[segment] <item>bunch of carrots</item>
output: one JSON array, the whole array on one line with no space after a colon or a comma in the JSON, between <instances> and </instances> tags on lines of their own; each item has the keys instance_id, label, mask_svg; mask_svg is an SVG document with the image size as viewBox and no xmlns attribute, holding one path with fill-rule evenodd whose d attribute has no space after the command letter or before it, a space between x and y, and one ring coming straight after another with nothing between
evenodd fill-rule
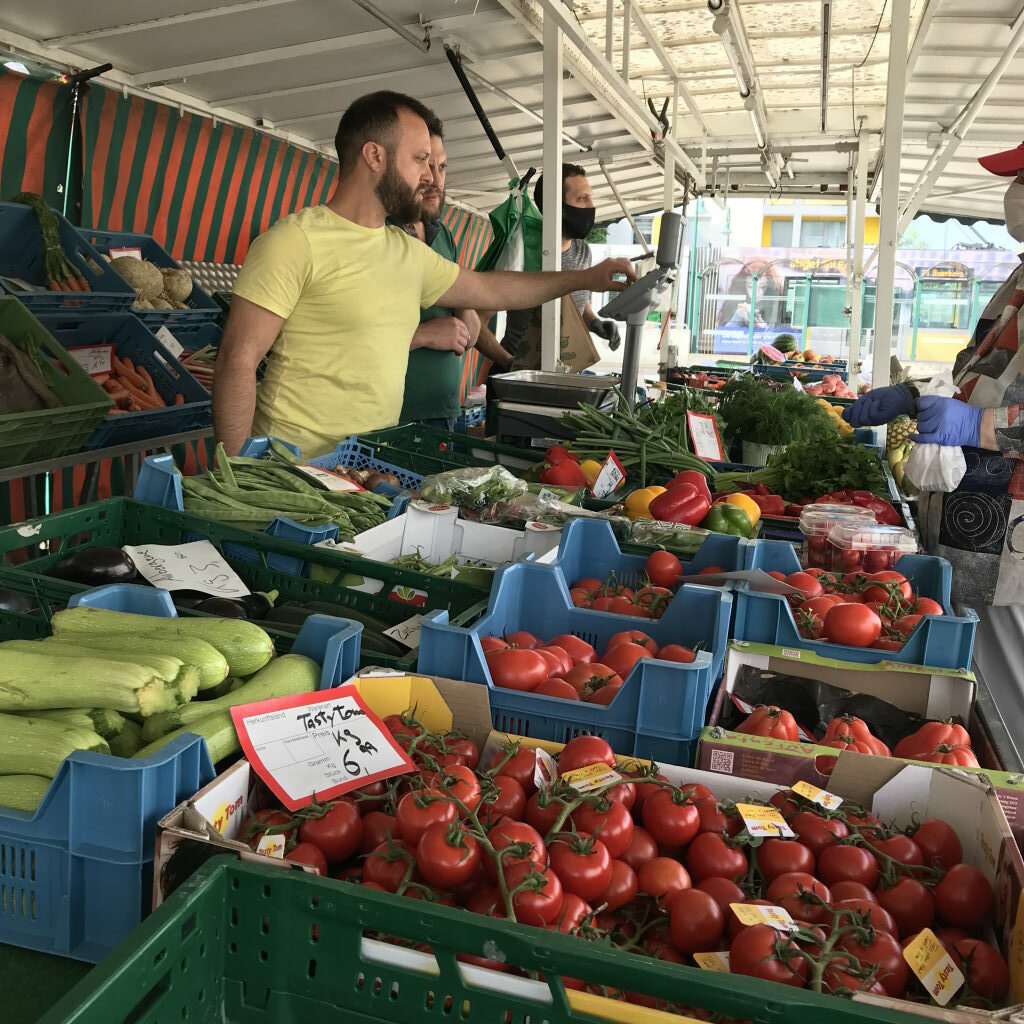
<instances>
[{"instance_id":1,"label":"bunch of carrots","mask_svg":"<svg viewBox=\"0 0 1024 1024\"><path fill-rule=\"evenodd\" d=\"M148 371L142 365L135 365L131 359L118 357L114 355L112 361L112 371L109 375L105 374L96 375L94 379L110 394L116 405L110 411L110 415L150 410L167 407L168 403L163 400ZM177 393L173 399L173 404L181 406L185 402L183 394Z\"/></svg>"},{"instance_id":2,"label":"bunch of carrots","mask_svg":"<svg viewBox=\"0 0 1024 1024\"><path fill-rule=\"evenodd\" d=\"M47 286L50 291L59 292L73 291L90 292L91 288L85 277L72 266L62 246L58 221L42 197L37 194L24 192L14 197L14 202L30 206L36 214L40 228Z\"/></svg>"}]
</instances>

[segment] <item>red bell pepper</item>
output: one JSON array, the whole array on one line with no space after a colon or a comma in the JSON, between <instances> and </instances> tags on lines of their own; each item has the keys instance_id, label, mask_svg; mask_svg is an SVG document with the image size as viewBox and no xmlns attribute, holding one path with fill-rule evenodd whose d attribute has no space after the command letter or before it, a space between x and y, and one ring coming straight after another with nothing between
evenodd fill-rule
<instances>
[{"instance_id":1,"label":"red bell pepper","mask_svg":"<svg viewBox=\"0 0 1024 1024\"><path fill-rule=\"evenodd\" d=\"M700 523L708 513L712 503L691 483L679 483L653 499L649 505L650 514L657 520L694 526Z\"/></svg>"},{"instance_id":2,"label":"red bell pepper","mask_svg":"<svg viewBox=\"0 0 1024 1024\"><path fill-rule=\"evenodd\" d=\"M538 477L541 483L571 488L584 487L588 486L588 482L580 466L574 460L569 459L550 466Z\"/></svg>"},{"instance_id":3,"label":"red bell pepper","mask_svg":"<svg viewBox=\"0 0 1024 1024\"><path fill-rule=\"evenodd\" d=\"M788 517L799 518L802 513L805 506L797 503L790 503L785 506L784 516Z\"/></svg>"},{"instance_id":4,"label":"red bell pepper","mask_svg":"<svg viewBox=\"0 0 1024 1024\"><path fill-rule=\"evenodd\" d=\"M764 495L759 493L751 492L746 492L746 496L756 503L760 508L762 515L769 516L781 516L785 514L785 502L781 496L773 494Z\"/></svg>"},{"instance_id":5,"label":"red bell pepper","mask_svg":"<svg viewBox=\"0 0 1024 1024\"><path fill-rule=\"evenodd\" d=\"M578 456L571 452L561 445L552 445L545 453L545 462L548 466L553 467L567 461L571 461L575 463L579 462Z\"/></svg>"},{"instance_id":6,"label":"red bell pepper","mask_svg":"<svg viewBox=\"0 0 1024 1024\"><path fill-rule=\"evenodd\" d=\"M704 474L696 470L679 471L665 486L670 490L680 484L692 484L697 490L701 494L706 498L710 505L712 497L708 484L707 479Z\"/></svg>"},{"instance_id":7,"label":"red bell pepper","mask_svg":"<svg viewBox=\"0 0 1024 1024\"><path fill-rule=\"evenodd\" d=\"M899 515L889 502L869 491L857 490L851 492L852 501L856 506L866 508L874 513L877 523L896 526L902 525Z\"/></svg>"}]
</instances>

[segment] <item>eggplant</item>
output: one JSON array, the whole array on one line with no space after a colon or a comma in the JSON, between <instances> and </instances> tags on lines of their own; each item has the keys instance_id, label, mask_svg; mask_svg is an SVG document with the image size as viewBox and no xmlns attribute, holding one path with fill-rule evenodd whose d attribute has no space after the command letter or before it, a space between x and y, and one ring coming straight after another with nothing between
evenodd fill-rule
<instances>
[{"instance_id":1,"label":"eggplant","mask_svg":"<svg viewBox=\"0 0 1024 1024\"><path fill-rule=\"evenodd\" d=\"M244 607L238 601L217 597L209 597L194 607L196 611L221 617L243 619L247 618Z\"/></svg>"},{"instance_id":2,"label":"eggplant","mask_svg":"<svg viewBox=\"0 0 1024 1024\"><path fill-rule=\"evenodd\" d=\"M138 575L137 568L128 555L119 548L108 546L97 546L79 550L59 560L48 574L54 577L83 584L92 587L110 584L134 583Z\"/></svg>"},{"instance_id":3,"label":"eggplant","mask_svg":"<svg viewBox=\"0 0 1024 1024\"><path fill-rule=\"evenodd\" d=\"M0 593L0 611L21 614L30 613L37 610L36 602L28 595L14 590L2 589Z\"/></svg>"},{"instance_id":4,"label":"eggplant","mask_svg":"<svg viewBox=\"0 0 1024 1024\"><path fill-rule=\"evenodd\" d=\"M250 619L263 619L274 607L274 603L278 596L278 592L276 590L269 593L257 592L245 595L237 599L246 612L246 617Z\"/></svg>"},{"instance_id":5,"label":"eggplant","mask_svg":"<svg viewBox=\"0 0 1024 1024\"><path fill-rule=\"evenodd\" d=\"M205 601L210 599L210 596L202 592L190 590L172 591L172 599L176 608L187 610L192 610L196 608Z\"/></svg>"},{"instance_id":6,"label":"eggplant","mask_svg":"<svg viewBox=\"0 0 1024 1024\"><path fill-rule=\"evenodd\" d=\"M292 604L273 607L265 616L265 621L287 626L301 626L309 616L316 613L311 609Z\"/></svg>"}]
</instances>

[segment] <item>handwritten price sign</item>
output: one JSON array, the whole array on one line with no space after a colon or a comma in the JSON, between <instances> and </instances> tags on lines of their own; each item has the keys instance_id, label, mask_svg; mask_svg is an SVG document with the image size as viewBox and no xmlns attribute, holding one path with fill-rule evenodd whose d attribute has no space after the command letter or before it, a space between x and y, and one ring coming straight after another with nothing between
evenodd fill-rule
<instances>
[{"instance_id":1,"label":"handwritten price sign","mask_svg":"<svg viewBox=\"0 0 1024 1024\"><path fill-rule=\"evenodd\" d=\"M243 750L255 770L285 807L294 812L316 800L323 802L370 783L413 770L413 763L352 685L334 689L264 701L232 709L232 716Z\"/></svg>"},{"instance_id":2,"label":"handwritten price sign","mask_svg":"<svg viewBox=\"0 0 1024 1024\"><path fill-rule=\"evenodd\" d=\"M114 348L113 344L103 344L99 345L69 348L68 353L88 375L110 374L112 370L112 363Z\"/></svg>"},{"instance_id":3,"label":"handwritten price sign","mask_svg":"<svg viewBox=\"0 0 1024 1024\"><path fill-rule=\"evenodd\" d=\"M170 591L186 589L228 598L241 597L251 593L246 586L211 543L205 540L178 545L158 545L126 546L122 549L132 559L141 575L156 588Z\"/></svg>"}]
</instances>

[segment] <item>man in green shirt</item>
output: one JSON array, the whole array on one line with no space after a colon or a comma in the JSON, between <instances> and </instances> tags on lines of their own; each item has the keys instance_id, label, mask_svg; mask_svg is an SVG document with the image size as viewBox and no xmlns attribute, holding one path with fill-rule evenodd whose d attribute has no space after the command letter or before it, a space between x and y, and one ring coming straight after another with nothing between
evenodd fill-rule
<instances>
[{"instance_id":1,"label":"man in green shirt","mask_svg":"<svg viewBox=\"0 0 1024 1024\"><path fill-rule=\"evenodd\" d=\"M421 311L420 321L411 343L400 423L417 421L445 429L452 429L461 410L462 354L476 345L484 355L500 366L509 366L511 359L473 309L453 310L437 305ZM448 260L457 263L457 248L450 230L440 219L444 208L447 163L441 122L436 117L427 122L431 138L430 169L434 179L421 198L421 220L404 228Z\"/></svg>"}]
</instances>

